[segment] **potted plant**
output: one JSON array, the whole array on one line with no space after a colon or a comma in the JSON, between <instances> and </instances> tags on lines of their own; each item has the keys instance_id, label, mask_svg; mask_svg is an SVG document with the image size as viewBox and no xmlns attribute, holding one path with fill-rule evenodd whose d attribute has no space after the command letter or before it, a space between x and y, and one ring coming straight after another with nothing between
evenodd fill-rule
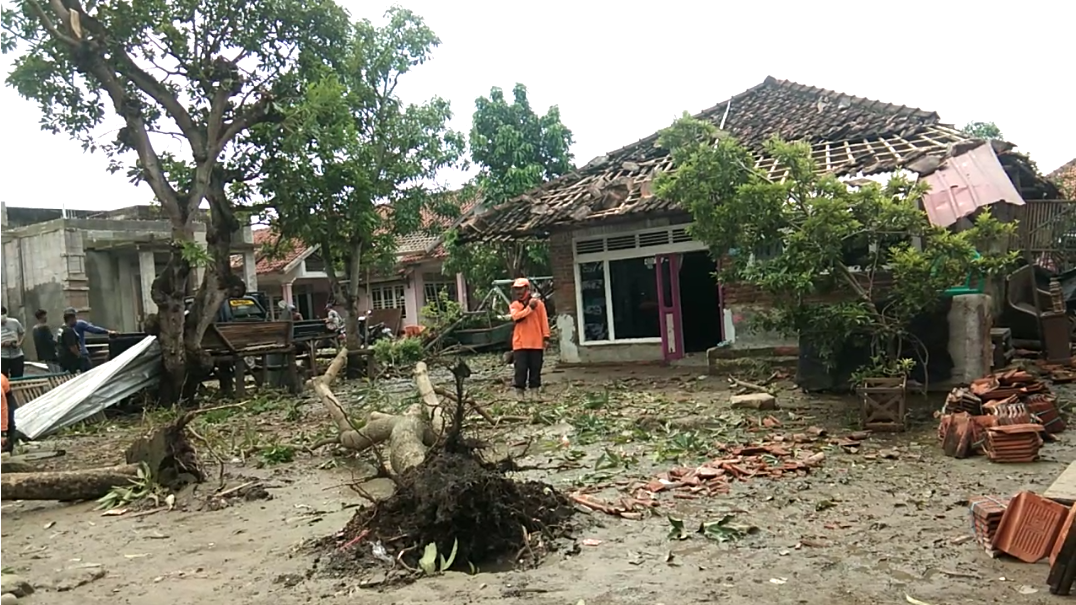
<instances>
[{"instance_id":1,"label":"potted plant","mask_svg":"<svg viewBox=\"0 0 1076 605\"><path fill-rule=\"evenodd\" d=\"M871 361L852 375L852 382L861 400L861 422L864 429L879 431L901 431L905 429L907 378L916 364L912 358L902 358L890 359L882 355L875 355Z\"/></svg>"}]
</instances>

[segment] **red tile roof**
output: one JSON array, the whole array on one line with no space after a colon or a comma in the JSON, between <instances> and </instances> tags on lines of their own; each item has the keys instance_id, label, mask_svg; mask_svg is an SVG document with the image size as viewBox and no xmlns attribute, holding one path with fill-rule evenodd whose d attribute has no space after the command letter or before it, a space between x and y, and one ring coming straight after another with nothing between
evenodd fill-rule
<instances>
[{"instance_id":1,"label":"red tile roof","mask_svg":"<svg viewBox=\"0 0 1076 605\"><path fill-rule=\"evenodd\" d=\"M456 221L443 217L424 207L421 218L422 230L408 235L402 235L397 238L397 252L400 264L413 264L427 260L444 258L446 253L440 241L443 234L431 234L438 228L446 230L452 227ZM290 264L305 253L309 247L297 240L293 240L282 246L279 255L270 255L277 243L277 235L269 228L252 229L255 251L257 275L262 275L281 272ZM475 207L476 202L473 200L462 203L461 214L465 215ZM232 261L233 270L242 268L242 256L237 256ZM430 253L426 251L435 246Z\"/></svg>"},{"instance_id":2,"label":"red tile roof","mask_svg":"<svg viewBox=\"0 0 1076 605\"><path fill-rule=\"evenodd\" d=\"M1064 195L1068 198L1076 199L1076 159L1073 159L1050 174L1048 178L1058 184Z\"/></svg>"}]
</instances>

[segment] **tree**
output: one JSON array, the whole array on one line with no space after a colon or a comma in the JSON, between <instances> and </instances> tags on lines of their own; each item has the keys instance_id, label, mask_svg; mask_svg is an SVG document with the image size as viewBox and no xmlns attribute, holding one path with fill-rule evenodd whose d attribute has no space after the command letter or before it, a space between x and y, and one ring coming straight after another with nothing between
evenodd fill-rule
<instances>
[{"instance_id":1,"label":"tree","mask_svg":"<svg viewBox=\"0 0 1076 605\"><path fill-rule=\"evenodd\" d=\"M998 126L992 122L988 122L972 121L965 125L961 130L963 134L969 137L987 140L995 139L1002 140L1004 137Z\"/></svg>"},{"instance_id":2,"label":"tree","mask_svg":"<svg viewBox=\"0 0 1076 605\"><path fill-rule=\"evenodd\" d=\"M513 103L508 103L501 88L492 88L489 96L477 99L470 138L471 158L480 168L475 184L475 193L483 205L492 206L516 198L537 187L545 181L564 175L573 169L570 148L573 141L571 131L561 123L559 107L553 106L541 117L530 106L525 85L517 84L513 90ZM445 266L446 271L463 273L470 283L488 285L495 279L527 275L537 271L549 271L548 250L544 243L522 241L475 244L459 244L456 232L449 232L445 245L449 256Z\"/></svg>"},{"instance_id":3,"label":"tree","mask_svg":"<svg viewBox=\"0 0 1076 605\"><path fill-rule=\"evenodd\" d=\"M348 306L348 347L354 351L360 347L357 318L361 311L357 306L364 268L392 266L396 235L419 230L421 209L429 204L434 193L428 182L438 170L455 162L464 152L465 140L446 126L451 117L449 102L436 97L423 104L404 104L395 93L400 79L414 67L425 63L440 40L418 15L401 8L391 8L386 15L388 22L379 28L368 21L359 22L345 45L346 56L340 70L323 70L319 77L305 84L303 99L286 109L287 118L262 129L266 152L261 190L274 216L269 220L284 240L292 238L320 247L334 294Z\"/></svg>"},{"instance_id":4,"label":"tree","mask_svg":"<svg viewBox=\"0 0 1076 605\"><path fill-rule=\"evenodd\" d=\"M330 0L288 0L242 3L207 0L102 1L83 5L77 0L21 0L3 14L3 51L20 53L6 82L40 107L42 130L70 135L88 151L104 151L114 173L134 154L127 171L133 182L146 182L171 224L171 255L166 269L153 281L152 298L156 302L166 378L162 384L162 400L178 400L182 386L196 386L197 380L186 381L188 365L205 370L208 360L201 351L201 338L229 290L243 290L243 284L230 272L230 241L240 225L228 194L229 186L253 177L225 164L236 142L257 125L277 118L277 107L295 90L294 79L304 65L313 64L348 30L347 14ZM194 244L194 225L204 200L210 202L209 253ZM199 262L208 265L187 321L184 299L192 287L192 268ZM185 158L161 152L155 142L168 135L185 143ZM112 141L99 139L99 129L112 114L124 122Z\"/></svg>"},{"instance_id":5,"label":"tree","mask_svg":"<svg viewBox=\"0 0 1076 605\"><path fill-rule=\"evenodd\" d=\"M759 327L801 337L815 345L830 364L850 341L871 348L871 362L860 368L860 375L893 375L909 371L917 353L904 347L918 343L908 330L912 319L938 305L945 290L965 282L969 275L994 275L1012 264L1016 257L999 246L1015 229L983 213L976 218L973 227L957 233L931 224L917 204L927 185L894 178L886 184L849 187L830 174L820 174L811 159L810 145L771 140L764 149L789 171L782 182L773 182L755 168L755 159L748 150L710 124L686 116L661 134L658 144L671 150L674 171L661 174L655 184L656 194L690 211L695 220L690 230L722 263L722 281L754 285L775 302L761 316ZM784 250L769 258L753 257L751 251L771 248L777 243Z\"/></svg>"}]
</instances>

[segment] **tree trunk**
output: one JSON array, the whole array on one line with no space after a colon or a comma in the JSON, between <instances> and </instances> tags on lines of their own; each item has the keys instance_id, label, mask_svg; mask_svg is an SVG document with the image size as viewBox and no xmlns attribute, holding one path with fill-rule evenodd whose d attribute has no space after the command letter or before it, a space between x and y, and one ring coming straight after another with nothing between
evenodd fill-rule
<instances>
[{"instance_id":1,"label":"tree trunk","mask_svg":"<svg viewBox=\"0 0 1076 605\"><path fill-rule=\"evenodd\" d=\"M201 346L203 336L215 319L221 306L228 297L240 297L246 293L247 285L237 276L232 273L231 262L231 246L234 234L238 232L241 226L227 200L221 167L216 168L207 193L210 209L210 222L207 226L207 249L208 257L202 281L195 295L190 314L185 323L184 344L188 375L182 396L184 401L193 402L196 389L213 369L213 361Z\"/></svg>"},{"instance_id":2,"label":"tree trunk","mask_svg":"<svg viewBox=\"0 0 1076 605\"><path fill-rule=\"evenodd\" d=\"M18 473L8 473L0 476L0 496L4 501L15 500L57 500L68 501L97 499L109 493L114 487L129 485L131 480L137 477L139 464L126 464L117 466L74 471Z\"/></svg>"},{"instance_id":3,"label":"tree trunk","mask_svg":"<svg viewBox=\"0 0 1076 605\"><path fill-rule=\"evenodd\" d=\"M347 267L349 280L346 293L346 300L348 308L351 312L346 323L347 333L347 349L353 352L348 358L346 376L350 379L362 378L364 358L358 354L363 345L360 333L358 318L361 313L359 306L360 293L362 241L351 244L349 249ZM367 325L367 330L371 327Z\"/></svg>"},{"instance_id":4,"label":"tree trunk","mask_svg":"<svg viewBox=\"0 0 1076 605\"><path fill-rule=\"evenodd\" d=\"M185 427L197 412L190 412L136 440L129 446L125 454L127 464L110 467L74 471L10 473L0 474L0 497L4 500L53 500L68 501L97 499L107 494L115 487L130 486L130 480L138 477L139 468L144 468L155 483L171 489L177 489L185 484L204 481L204 475L198 466L196 454L186 437Z\"/></svg>"},{"instance_id":5,"label":"tree trunk","mask_svg":"<svg viewBox=\"0 0 1076 605\"><path fill-rule=\"evenodd\" d=\"M428 447L442 436L448 425L448 420L431 384L425 363L419 361L414 370L415 381L422 403L413 405L403 414L398 416L372 411L360 428L352 423L339 400L331 390L330 385L341 370L347 357L347 351L340 351L323 376L310 380L310 385L321 399L340 432L336 442L348 449L359 451L387 442L389 449L389 471L397 476L423 462Z\"/></svg>"},{"instance_id":6,"label":"tree trunk","mask_svg":"<svg viewBox=\"0 0 1076 605\"><path fill-rule=\"evenodd\" d=\"M159 331L158 336L161 347L164 370L160 383L159 400L162 405L169 406L179 403L187 377L187 366L185 340L185 299L190 268L190 264L183 256L182 241L193 241L193 230L188 227L187 232L177 237L174 230L170 258L166 267L154 280L151 292L152 299L157 306L158 327Z\"/></svg>"}]
</instances>

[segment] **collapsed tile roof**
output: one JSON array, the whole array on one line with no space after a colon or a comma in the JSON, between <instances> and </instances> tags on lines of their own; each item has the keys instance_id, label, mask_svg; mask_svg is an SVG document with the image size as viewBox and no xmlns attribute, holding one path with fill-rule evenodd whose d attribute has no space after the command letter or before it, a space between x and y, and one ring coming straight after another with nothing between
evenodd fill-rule
<instances>
[{"instance_id":1,"label":"collapsed tile roof","mask_svg":"<svg viewBox=\"0 0 1076 605\"><path fill-rule=\"evenodd\" d=\"M1065 195L1072 199L1076 199L1076 158L1075 158L1048 175L1048 178L1058 184Z\"/></svg>"},{"instance_id":2,"label":"collapsed tile roof","mask_svg":"<svg viewBox=\"0 0 1076 605\"><path fill-rule=\"evenodd\" d=\"M924 155L945 152L951 144L967 139L959 131L942 123L936 113L899 105L895 105L768 77L761 84L697 114L696 118L708 120L732 135L759 157L757 167L778 180L787 172L762 153L765 142L775 135L789 141L804 140L812 144L814 161L824 170L838 175L877 174L895 170ZM672 167L667 150L656 147L658 132L637 142L599 157L572 173L549 182L530 193L493 208L465 222L461 233L467 240L544 236L557 227L644 213L669 213L677 211L673 204L654 197L650 186L655 175Z\"/></svg>"}]
</instances>

